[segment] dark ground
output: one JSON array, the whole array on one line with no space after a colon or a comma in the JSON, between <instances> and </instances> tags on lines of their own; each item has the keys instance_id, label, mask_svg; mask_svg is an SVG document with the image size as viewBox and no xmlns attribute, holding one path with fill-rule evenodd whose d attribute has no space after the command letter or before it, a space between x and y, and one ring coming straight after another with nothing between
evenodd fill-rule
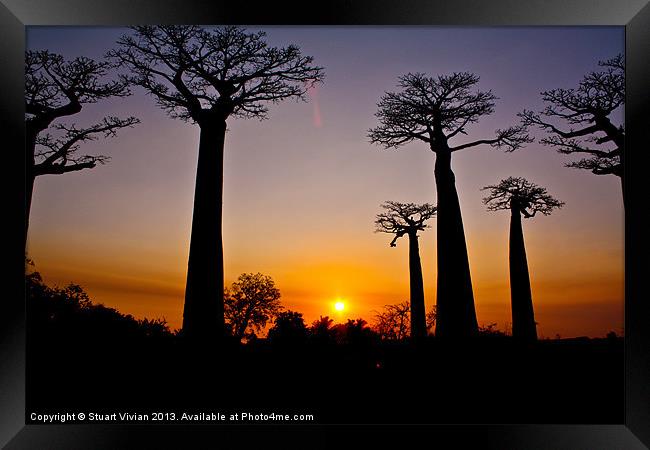
<instances>
[{"instance_id":1,"label":"dark ground","mask_svg":"<svg viewBox=\"0 0 650 450\"><path fill-rule=\"evenodd\" d=\"M82 288L73 284L63 289L46 287L37 272L26 277L27 297L27 423L33 423L30 413L98 412L174 413L178 420L183 413L214 413L291 414L313 414L313 423L342 423L589 424L619 424L624 422L624 380L623 339L612 334L604 339L557 339L521 344L488 326L479 337L463 342L449 342L430 337L416 347L407 341L382 341L361 320L323 330L289 328L281 334L274 333L271 340L259 339L245 345L230 342L219 347L188 341L170 331L164 322L137 320L114 309L92 303Z\"/></svg>"},{"instance_id":2,"label":"dark ground","mask_svg":"<svg viewBox=\"0 0 650 450\"><path fill-rule=\"evenodd\" d=\"M313 414L317 423L623 423L623 339L548 340L525 346L516 345L509 339L480 338L463 344L445 344L432 339L417 350L406 343L394 344L320 345L310 342L292 346L274 346L265 341L220 352L206 348L195 353L177 338L135 342L103 342L78 336L37 335L33 333L28 346L27 411L47 412L76 411L117 411L208 412L297 413Z\"/></svg>"}]
</instances>

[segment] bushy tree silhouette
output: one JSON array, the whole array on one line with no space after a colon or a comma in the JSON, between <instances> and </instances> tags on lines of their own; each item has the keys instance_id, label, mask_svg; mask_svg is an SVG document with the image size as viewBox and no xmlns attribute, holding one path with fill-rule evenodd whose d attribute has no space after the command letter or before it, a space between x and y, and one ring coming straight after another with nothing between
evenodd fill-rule
<instances>
[{"instance_id":1,"label":"bushy tree silhouette","mask_svg":"<svg viewBox=\"0 0 650 450\"><path fill-rule=\"evenodd\" d=\"M268 338L270 341L284 344L289 343L300 343L305 342L308 334L308 331L301 313L289 310L278 313L275 318L274 325L268 330Z\"/></svg>"},{"instance_id":2,"label":"bushy tree silhouette","mask_svg":"<svg viewBox=\"0 0 650 450\"><path fill-rule=\"evenodd\" d=\"M337 343L341 345L348 345L354 347L373 345L380 338L368 325L364 319L360 318L357 319L349 319L343 324L334 325L331 330Z\"/></svg>"},{"instance_id":3,"label":"bushy tree silhouette","mask_svg":"<svg viewBox=\"0 0 650 450\"><path fill-rule=\"evenodd\" d=\"M45 284L39 272L28 269L25 278L27 308L28 334L31 342L39 341L44 342L59 341L63 343L73 343L82 338L86 344L111 346L119 342L128 345L133 345L140 342L148 342L172 339L174 335L164 319L136 319L132 316L123 314L113 308L93 302L83 288L76 284L70 284L62 288L49 286Z\"/></svg>"},{"instance_id":4,"label":"bushy tree silhouette","mask_svg":"<svg viewBox=\"0 0 650 450\"><path fill-rule=\"evenodd\" d=\"M419 251L418 232L429 227L424 223L436 214L437 208L430 204L417 205L412 203L403 203L388 201L381 205L385 212L377 215L375 220L376 232L390 233L396 235L389 245L396 246L396 242L400 237L407 235L409 239L410 309L410 336L416 340L424 338L426 334L425 304L422 269Z\"/></svg>"},{"instance_id":5,"label":"bushy tree silhouette","mask_svg":"<svg viewBox=\"0 0 650 450\"><path fill-rule=\"evenodd\" d=\"M540 187L522 178L509 177L495 185L483 187L490 192L483 200L489 211L511 210L509 257L512 314L512 331L513 337L522 340L537 340L537 335L533 307L529 273L524 241L521 217L530 218L534 217L538 212L544 215L549 215L554 209L562 207L564 203L550 196L545 188Z\"/></svg>"},{"instance_id":6,"label":"bushy tree silhouette","mask_svg":"<svg viewBox=\"0 0 650 450\"><path fill-rule=\"evenodd\" d=\"M322 68L312 65L312 57L302 55L298 47L291 45L283 48L269 47L265 41L265 32L247 33L244 29L233 26L207 29L197 26L139 26L118 41L119 49L110 52L109 56L132 70L123 78L130 83L143 87L170 116L197 124L201 128L183 320L183 332L186 337L206 337L220 339L224 330L223 297L224 290L222 228L223 170L223 154L227 120L231 117L250 118L266 118L269 103L277 103L288 98L305 99L308 88L323 79Z\"/></svg>"},{"instance_id":7,"label":"bushy tree silhouette","mask_svg":"<svg viewBox=\"0 0 650 450\"><path fill-rule=\"evenodd\" d=\"M334 337L332 333L333 319L329 318L329 316L320 316L319 319L314 321L309 328L309 335L311 340L315 343L321 345L325 345L334 342Z\"/></svg>"},{"instance_id":8,"label":"bushy tree silhouette","mask_svg":"<svg viewBox=\"0 0 650 450\"><path fill-rule=\"evenodd\" d=\"M41 51L27 51L25 55L25 159L26 193L25 238L26 241L35 180L40 175L60 174L92 168L99 164L104 164L109 158L103 155L78 154L82 143L101 137L115 137L117 130L140 123L135 117L120 118L112 116L105 117L97 123L82 127L72 123L65 123L64 119L77 115L81 112L84 105L115 97L123 97L131 95L126 83L118 80L111 80L109 74L115 66L108 61L98 61L84 57L78 57L72 60L65 60L63 56L45 50Z\"/></svg>"},{"instance_id":9,"label":"bushy tree silhouette","mask_svg":"<svg viewBox=\"0 0 650 450\"><path fill-rule=\"evenodd\" d=\"M280 302L280 293L271 277L258 273L244 273L239 276L237 281L233 283L231 289L225 291L225 316L226 324L230 329L232 334L236 339L240 340L250 335L255 331L259 332L266 326L267 322L273 319L282 309Z\"/></svg>"},{"instance_id":10,"label":"bushy tree silhouette","mask_svg":"<svg viewBox=\"0 0 650 450\"><path fill-rule=\"evenodd\" d=\"M409 73L399 78L399 92L388 92L381 97L376 115L380 124L369 132L369 140L386 148L397 148L413 141L423 141L436 156L434 172L438 198L437 207L437 253L438 265L436 334L441 337L465 337L475 335L478 329L464 232L460 206L455 184L455 176L451 167L451 157L454 152L483 145L512 151L531 141L523 124L495 131L495 138L472 141L452 146L450 140L468 134L467 127L494 111L495 95L490 91L472 90L480 79L476 74L464 72L432 77L419 73Z\"/></svg>"},{"instance_id":11,"label":"bushy tree silhouette","mask_svg":"<svg viewBox=\"0 0 650 450\"><path fill-rule=\"evenodd\" d=\"M548 132L549 136L541 140L543 144L555 148L561 154L585 156L583 159L566 163L567 167L590 170L597 175L614 175L620 177L622 189L624 185L624 171L625 135L624 124L614 124L610 115L625 103L625 63L623 55L619 54L615 58L598 62L602 70L592 72L586 75L575 89L554 89L541 92L543 100L547 105L545 109L538 113L526 109L520 114L525 124L535 125Z\"/></svg>"}]
</instances>

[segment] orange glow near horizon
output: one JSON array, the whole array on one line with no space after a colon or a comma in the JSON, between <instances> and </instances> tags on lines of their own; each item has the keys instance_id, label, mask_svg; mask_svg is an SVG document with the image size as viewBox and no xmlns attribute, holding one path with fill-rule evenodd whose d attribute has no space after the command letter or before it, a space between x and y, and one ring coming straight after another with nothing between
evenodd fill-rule
<instances>
[{"instance_id":1,"label":"orange glow near horizon","mask_svg":"<svg viewBox=\"0 0 650 450\"><path fill-rule=\"evenodd\" d=\"M390 248L391 235L374 232L373 222L383 201L437 203L433 173L435 155L420 141L390 151L368 142L367 130L377 125L377 102L384 92L396 89L397 77L410 71L436 75L468 70L480 76L479 90L492 90L497 97L493 113L453 138L456 144L494 137L494 131L518 123L517 114L524 109L541 110L544 106L539 93L547 89L576 87L583 75L599 68L596 63L624 51L624 29L615 27L486 28L448 27L271 27L266 30L271 46L297 45L326 71L325 83L309 91L308 102L287 101L269 105L268 121L229 119L224 158L223 238L226 287L242 273L260 272L274 278L284 308L302 313L307 325L325 315L340 323L361 317L372 325L376 311L409 299L408 242L403 238ZM93 300L139 318L165 318L173 330L181 327L200 128L168 116L138 87L130 97L87 105L76 120L80 126L107 115L139 117L142 123L110 139L84 142L79 154L108 155L111 162L93 169L37 178L30 217L28 254L47 283L61 286L72 282L81 285ZM487 145L455 152L452 163L461 206L479 325L508 329L511 321L508 262L509 212L486 212L480 189L509 176L523 176L567 204L553 214L522 221L536 318L540 337L603 336L610 331L623 332L624 223L620 179L565 167L570 158L538 143L545 134L534 130L536 141L510 154ZM108 27L27 27L28 49L48 49L69 56L102 57L126 30ZM436 218L419 238L427 311L436 304ZM334 308L337 301L344 303L343 311ZM622 124L622 111L613 120Z\"/></svg>"}]
</instances>

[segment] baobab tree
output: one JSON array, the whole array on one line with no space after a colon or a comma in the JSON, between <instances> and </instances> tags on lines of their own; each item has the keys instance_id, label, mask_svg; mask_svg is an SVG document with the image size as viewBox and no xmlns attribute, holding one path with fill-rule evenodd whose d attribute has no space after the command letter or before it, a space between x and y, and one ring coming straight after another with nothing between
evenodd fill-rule
<instances>
[{"instance_id":1,"label":"baobab tree","mask_svg":"<svg viewBox=\"0 0 650 450\"><path fill-rule=\"evenodd\" d=\"M223 159L227 120L231 117L264 119L267 115L269 103L277 103L288 98L305 99L309 88L323 79L323 69L312 64L314 58L302 55L298 46L291 45L283 48L268 47L263 32L248 33L239 27L231 27L206 29L196 26L139 26L132 29L133 33L119 38L119 47L108 55L131 70L123 78L130 83L144 88L170 116L199 125L200 135L195 192L182 329L186 337L222 338L224 329L223 306L224 275L222 233Z\"/></svg>"},{"instance_id":2,"label":"baobab tree","mask_svg":"<svg viewBox=\"0 0 650 450\"><path fill-rule=\"evenodd\" d=\"M623 123L616 123L612 116L625 102L625 64L623 55L619 54L615 58L598 62L602 70L591 72L582 79L576 89L552 89L541 93L543 100L547 105L545 109L538 113L526 109L520 114L525 124L537 126L549 134L539 142L556 149L561 154L585 156L581 159L566 163L567 167L589 170L596 175L614 175L620 177L622 189L624 185L624 172L625 132ZM625 192L623 188L623 199L625 202Z\"/></svg>"},{"instance_id":3,"label":"baobab tree","mask_svg":"<svg viewBox=\"0 0 650 450\"><path fill-rule=\"evenodd\" d=\"M69 60L58 54L44 50L42 51L27 51L25 55L25 165L26 187L25 239L26 243L34 186L36 177L43 175L56 175L93 168L98 164L103 164L109 160L108 156L80 154L79 149L84 142L95 140L99 137L114 137L119 129L133 126L140 121L134 117L120 118L112 116L105 117L97 123L87 126L80 126L64 121L71 116L77 116L82 110L84 105L115 97L124 97L131 94L125 82L108 78L114 66L109 61L98 61L84 57L79 57Z\"/></svg>"},{"instance_id":4,"label":"baobab tree","mask_svg":"<svg viewBox=\"0 0 650 450\"><path fill-rule=\"evenodd\" d=\"M489 211L510 210L511 214L509 244L509 260L512 318L512 333L514 338L528 341L537 339L536 326L533 307L529 273L525 248L521 217L532 218L539 212L544 215L549 215L555 209L561 207L565 204L548 194L546 189L538 186L522 178L509 177L495 185L483 187L490 192L483 200Z\"/></svg>"},{"instance_id":5,"label":"baobab tree","mask_svg":"<svg viewBox=\"0 0 650 450\"><path fill-rule=\"evenodd\" d=\"M388 201L381 205L385 212L378 214L375 221L376 231L395 235L389 246L395 247L398 239L405 235L409 237L409 262L410 284L410 321L411 337L415 340L424 338L427 333L422 269L419 251L418 233L429 227L424 223L435 215L437 208L430 204L417 205L413 203L403 203Z\"/></svg>"},{"instance_id":6,"label":"baobab tree","mask_svg":"<svg viewBox=\"0 0 650 450\"><path fill-rule=\"evenodd\" d=\"M473 90L480 78L473 73L462 72L434 77L428 77L421 73L410 73L399 78L399 92L387 92L380 99L376 116L380 124L369 132L370 141L385 148L398 148L413 141L423 141L435 155L434 174L438 198L437 205L437 263L438 267L437 290L437 312L436 335L442 337L466 337L475 335L478 330L467 251L460 207L451 160L454 152L486 145L508 151L516 150L532 139L526 134L526 126L521 124L503 129L497 129L494 138L476 140L454 145L450 142L468 133L468 127L494 111L494 103L497 98L491 91Z\"/></svg>"}]
</instances>

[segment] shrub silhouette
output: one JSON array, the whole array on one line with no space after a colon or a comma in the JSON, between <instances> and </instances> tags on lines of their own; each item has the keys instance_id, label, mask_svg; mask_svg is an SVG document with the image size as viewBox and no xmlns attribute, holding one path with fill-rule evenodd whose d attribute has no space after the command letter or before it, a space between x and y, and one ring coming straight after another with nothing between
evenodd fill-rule
<instances>
[{"instance_id":1,"label":"shrub silhouette","mask_svg":"<svg viewBox=\"0 0 650 450\"><path fill-rule=\"evenodd\" d=\"M287 310L277 314L274 324L269 330L268 334L268 338L271 342L284 344L289 343L304 343L306 340L308 335L308 331L303 319L302 314L291 310Z\"/></svg>"},{"instance_id":2,"label":"shrub silhouette","mask_svg":"<svg viewBox=\"0 0 650 450\"><path fill-rule=\"evenodd\" d=\"M374 322L372 327L382 340L401 340L410 337L411 333L408 324L410 320L410 303L407 301L397 304L389 305L385 305L381 311L375 313ZM436 316L436 308L435 304L425 315L427 334L431 334L435 326Z\"/></svg>"},{"instance_id":3,"label":"shrub silhouette","mask_svg":"<svg viewBox=\"0 0 650 450\"><path fill-rule=\"evenodd\" d=\"M101 304L94 304L81 286L74 284L62 288L46 286L39 272L34 272L26 274L27 319L30 335L38 339L52 339L75 340L82 339L86 342L109 344L119 342L130 343L173 338L174 334L169 328L164 319L136 319L130 315L125 315L114 309Z\"/></svg>"},{"instance_id":4,"label":"shrub silhouette","mask_svg":"<svg viewBox=\"0 0 650 450\"><path fill-rule=\"evenodd\" d=\"M365 320L360 318L354 320L348 319L346 323L334 325L331 329L337 344L356 346L366 346L375 343L379 340L379 336L370 328Z\"/></svg>"}]
</instances>

